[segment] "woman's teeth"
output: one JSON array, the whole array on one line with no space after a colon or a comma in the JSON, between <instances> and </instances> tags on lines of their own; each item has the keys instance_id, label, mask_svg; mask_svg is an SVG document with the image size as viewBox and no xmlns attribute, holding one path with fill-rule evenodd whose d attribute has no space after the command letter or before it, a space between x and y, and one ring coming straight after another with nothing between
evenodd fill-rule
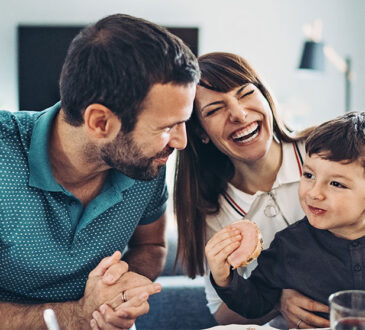
<instances>
[{"instance_id":1,"label":"woman's teeth","mask_svg":"<svg viewBox=\"0 0 365 330\"><path fill-rule=\"evenodd\" d=\"M234 142L246 143L250 141L256 137L259 133L259 126L257 122L253 122L248 126L241 130L233 134L232 138Z\"/></svg>"}]
</instances>

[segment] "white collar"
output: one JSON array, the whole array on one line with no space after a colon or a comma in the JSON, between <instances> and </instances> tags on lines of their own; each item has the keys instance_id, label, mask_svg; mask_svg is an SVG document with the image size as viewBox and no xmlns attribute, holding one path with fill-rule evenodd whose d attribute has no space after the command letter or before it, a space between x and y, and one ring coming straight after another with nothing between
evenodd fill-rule
<instances>
[{"instance_id":1,"label":"white collar","mask_svg":"<svg viewBox=\"0 0 365 330\"><path fill-rule=\"evenodd\" d=\"M300 151L300 155L297 150L295 143L286 143L282 142L282 163L275 180L273 185L272 190L281 186L282 185L297 182L299 182L302 171L301 157L304 157L305 152L304 149L304 143L297 143L298 148ZM236 195L241 196L237 199L243 200L242 199L250 205L254 199L265 192L259 191L252 195L247 193L243 192L235 187L230 183L228 183L227 189L227 193L234 201Z\"/></svg>"}]
</instances>

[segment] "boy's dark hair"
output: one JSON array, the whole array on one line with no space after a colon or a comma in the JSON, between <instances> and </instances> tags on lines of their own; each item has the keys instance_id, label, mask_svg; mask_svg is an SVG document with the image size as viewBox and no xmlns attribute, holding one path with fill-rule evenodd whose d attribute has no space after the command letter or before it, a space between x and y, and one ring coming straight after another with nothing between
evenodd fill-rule
<instances>
[{"instance_id":1,"label":"boy's dark hair","mask_svg":"<svg viewBox=\"0 0 365 330\"><path fill-rule=\"evenodd\" d=\"M87 106L93 103L99 103L107 107L122 120L122 128L125 133L133 130L144 99L152 86L157 83L171 83L179 85L185 85L198 82L200 77L197 60L189 48L177 37L169 32L164 28L142 19L122 14L116 14L104 18L94 24L83 29L73 40L70 46L62 69L60 81L61 106L65 113L67 123L76 126L83 124L83 112Z\"/></svg>"},{"instance_id":2,"label":"boy's dark hair","mask_svg":"<svg viewBox=\"0 0 365 330\"><path fill-rule=\"evenodd\" d=\"M365 112L350 112L322 124L313 130L307 139L305 145L307 154L310 156L313 154L319 154L321 158L333 161L343 161L347 163L350 163L360 159L363 167L365 167Z\"/></svg>"}]
</instances>

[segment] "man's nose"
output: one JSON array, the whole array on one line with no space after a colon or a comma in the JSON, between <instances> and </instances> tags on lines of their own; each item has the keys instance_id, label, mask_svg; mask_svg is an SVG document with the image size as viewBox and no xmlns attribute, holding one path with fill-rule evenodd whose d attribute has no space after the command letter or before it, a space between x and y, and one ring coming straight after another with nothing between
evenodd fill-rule
<instances>
[{"instance_id":1,"label":"man's nose","mask_svg":"<svg viewBox=\"0 0 365 330\"><path fill-rule=\"evenodd\" d=\"M169 144L169 146L175 149L180 150L184 149L186 147L187 143L187 139L186 128L185 123L179 123L174 129L172 133L171 138Z\"/></svg>"}]
</instances>

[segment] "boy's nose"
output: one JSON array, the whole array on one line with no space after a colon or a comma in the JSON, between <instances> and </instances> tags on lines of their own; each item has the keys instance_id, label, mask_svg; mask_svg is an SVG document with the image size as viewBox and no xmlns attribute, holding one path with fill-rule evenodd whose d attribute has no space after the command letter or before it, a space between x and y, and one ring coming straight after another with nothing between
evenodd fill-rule
<instances>
[{"instance_id":1,"label":"boy's nose","mask_svg":"<svg viewBox=\"0 0 365 330\"><path fill-rule=\"evenodd\" d=\"M312 189L309 190L308 193L311 199L316 200L323 200L325 199L325 195L323 187L322 187L318 184L317 184L313 186Z\"/></svg>"}]
</instances>

